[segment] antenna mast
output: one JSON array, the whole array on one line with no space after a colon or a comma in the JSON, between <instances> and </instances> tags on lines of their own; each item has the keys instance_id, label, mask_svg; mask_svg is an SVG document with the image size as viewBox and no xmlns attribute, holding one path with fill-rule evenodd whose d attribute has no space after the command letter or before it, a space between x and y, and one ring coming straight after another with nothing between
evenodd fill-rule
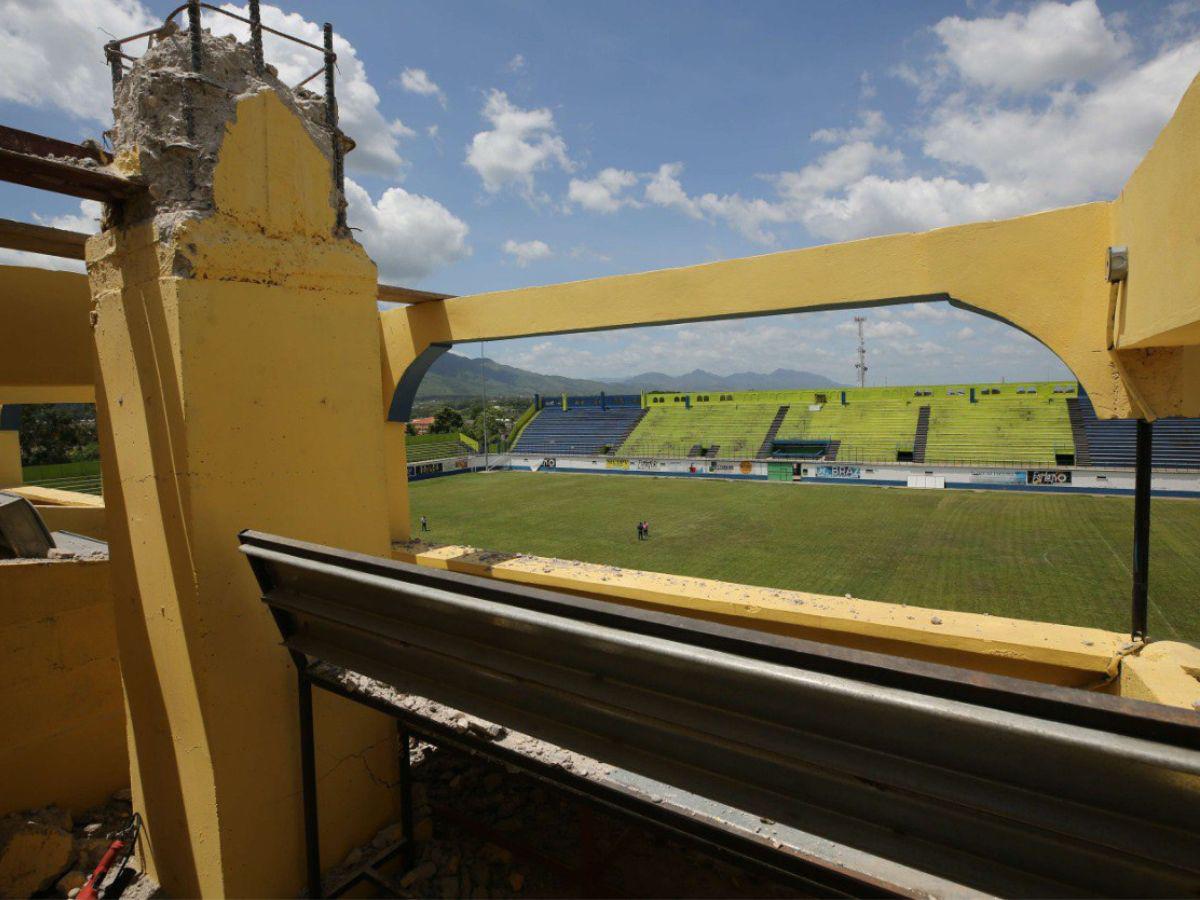
<instances>
[{"instance_id":1,"label":"antenna mast","mask_svg":"<svg viewBox=\"0 0 1200 900\"><path fill-rule=\"evenodd\" d=\"M863 326L866 319L861 316L857 316L853 318L857 325L857 329L859 342L857 350L857 362L855 366L858 373L859 387L865 387L865 381L868 368L866 361L866 351Z\"/></svg>"}]
</instances>

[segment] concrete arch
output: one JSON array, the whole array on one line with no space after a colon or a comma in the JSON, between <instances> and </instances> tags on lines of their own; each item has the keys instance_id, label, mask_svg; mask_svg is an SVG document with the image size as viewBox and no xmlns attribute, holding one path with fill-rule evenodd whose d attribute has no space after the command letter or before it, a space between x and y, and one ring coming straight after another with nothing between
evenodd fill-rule
<instances>
[{"instance_id":1,"label":"concrete arch","mask_svg":"<svg viewBox=\"0 0 1200 900\"><path fill-rule=\"evenodd\" d=\"M404 376L429 347L454 343L935 299L949 299L1020 328L1056 353L1087 389L1101 417L1200 415L1200 249L1193 238L1200 230L1200 192L1194 189L1200 166L1200 88L1193 82L1175 113L1115 201L1085 204L1011 219L895 235L675 269L476 295L391 310L382 314L384 410L403 412L414 380ZM1106 248L1127 245L1131 260L1129 277L1117 286L1106 280Z\"/></svg>"}]
</instances>

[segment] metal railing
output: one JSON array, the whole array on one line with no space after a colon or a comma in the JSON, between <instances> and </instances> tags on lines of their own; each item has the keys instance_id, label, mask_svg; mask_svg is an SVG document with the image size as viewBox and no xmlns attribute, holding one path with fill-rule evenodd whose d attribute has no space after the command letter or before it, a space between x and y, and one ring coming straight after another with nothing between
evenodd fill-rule
<instances>
[{"instance_id":1,"label":"metal railing","mask_svg":"<svg viewBox=\"0 0 1200 900\"><path fill-rule=\"evenodd\" d=\"M722 830L728 846L768 852L782 869L801 864L861 880L856 893L883 891L913 896L1038 895L1174 896L1191 892L1200 881L1200 720L1192 712L1140 701L800 640L506 582L431 569L245 531L240 540L306 690L314 665L334 664L600 763L574 789L599 791L641 782L644 792L625 801L654 815L674 813L681 829L698 820ZM312 759L312 708L301 693L305 804L310 860L316 860L316 779ZM759 831L738 824L771 822L770 844ZM519 739L490 751L521 754ZM407 716L422 705L404 703Z\"/></svg>"},{"instance_id":2,"label":"metal railing","mask_svg":"<svg viewBox=\"0 0 1200 900\"><path fill-rule=\"evenodd\" d=\"M45 478L35 478L24 481L25 486L29 486L99 495L103 494L102 476L98 474L92 475L76 475Z\"/></svg>"}]
</instances>

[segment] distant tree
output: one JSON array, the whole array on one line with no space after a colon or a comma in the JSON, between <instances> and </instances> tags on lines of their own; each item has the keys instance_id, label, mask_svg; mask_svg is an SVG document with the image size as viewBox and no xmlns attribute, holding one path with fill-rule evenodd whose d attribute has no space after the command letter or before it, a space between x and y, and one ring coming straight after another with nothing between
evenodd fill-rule
<instances>
[{"instance_id":1,"label":"distant tree","mask_svg":"<svg viewBox=\"0 0 1200 900\"><path fill-rule=\"evenodd\" d=\"M451 407L445 406L436 413L430 430L434 433L455 433L462 430L464 422L463 415Z\"/></svg>"},{"instance_id":2,"label":"distant tree","mask_svg":"<svg viewBox=\"0 0 1200 900\"><path fill-rule=\"evenodd\" d=\"M473 421L469 432L470 436L482 444L485 438L484 427L486 421L486 437L492 444L507 436L510 420L499 407L491 407L487 411L477 415Z\"/></svg>"},{"instance_id":3,"label":"distant tree","mask_svg":"<svg viewBox=\"0 0 1200 900\"><path fill-rule=\"evenodd\" d=\"M21 461L25 466L92 460L99 458L94 407L74 404L32 404L23 406L20 429Z\"/></svg>"},{"instance_id":4,"label":"distant tree","mask_svg":"<svg viewBox=\"0 0 1200 900\"><path fill-rule=\"evenodd\" d=\"M411 421L405 424L405 431L407 435L416 435L417 433Z\"/></svg>"}]
</instances>

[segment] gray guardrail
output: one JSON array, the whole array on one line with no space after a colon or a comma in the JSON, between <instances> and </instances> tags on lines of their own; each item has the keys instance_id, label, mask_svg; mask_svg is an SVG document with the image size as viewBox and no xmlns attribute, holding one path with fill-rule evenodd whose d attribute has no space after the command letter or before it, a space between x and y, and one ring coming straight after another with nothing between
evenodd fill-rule
<instances>
[{"instance_id":1,"label":"gray guardrail","mask_svg":"<svg viewBox=\"0 0 1200 900\"><path fill-rule=\"evenodd\" d=\"M354 671L715 802L788 826L808 836L825 864L875 884L903 894L954 894L947 886L1000 895L1194 896L1200 887L1200 716L1191 711L794 639L498 581L420 567L246 531L240 537L289 651Z\"/></svg>"}]
</instances>

